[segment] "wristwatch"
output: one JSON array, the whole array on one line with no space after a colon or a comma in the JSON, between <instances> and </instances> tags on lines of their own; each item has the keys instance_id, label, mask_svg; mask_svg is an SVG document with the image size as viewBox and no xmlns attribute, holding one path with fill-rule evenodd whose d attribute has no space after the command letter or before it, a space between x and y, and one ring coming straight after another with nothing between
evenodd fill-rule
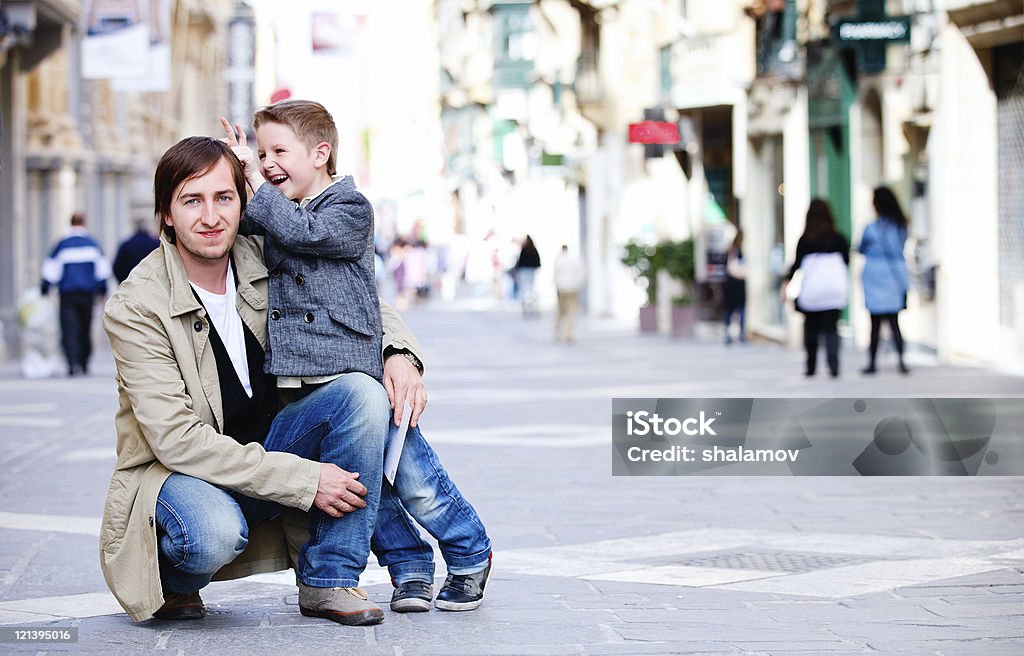
<instances>
[{"instance_id":1,"label":"wristwatch","mask_svg":"<svg viewBox=\"0 0 1024 656\"><path fill-rule=\"evenodd\" d=\"M406 349L399 349L392 347L388 347L385 351L385 355L384 359L385 361L390 357L394 355L399 355L403 356L410 361L417 370L422 374L423 372L423 366L420 360L410 351Z\"/></svg>"}]
</instances>

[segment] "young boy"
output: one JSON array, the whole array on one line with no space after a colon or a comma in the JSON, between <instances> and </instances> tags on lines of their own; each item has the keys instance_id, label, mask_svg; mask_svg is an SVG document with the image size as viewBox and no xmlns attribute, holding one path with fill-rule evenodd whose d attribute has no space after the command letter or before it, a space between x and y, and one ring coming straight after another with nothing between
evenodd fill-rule
<instances>
[{"instance_id":1,"label":"young boy","mask_svg":"<svg viewBox=\"0 0 1024 656\"><path fill-rule=\"evenodd\" d=\"M285 100L259 110L252 119L258 142L258 165L240 126L235 129L222 117L228 143L241 161L254 195L246 209L240 232L265 235L264 256L270 276L267 372L278 376L278 385L301 397L340 375L362 373L382 382L382 333L379 301L374 281L373 216L371 204L355 187L352 177L336 176L335 159L338 137L333 118L321 104L302 100ZM384 481L372 547L381 565L388 567L395 588L390 607L395 612L429 611L430 603L443 610L473 610L481 604L491 567L490 541L479 517L455 486L416 426L413 415L393 487ZM438 541L449 571L444 586L433 600L433 551L410 521L408 513ZM383 356L406 355L422 374L422 366L411 352L390 351Z\"/></svg>"}]
</instances>

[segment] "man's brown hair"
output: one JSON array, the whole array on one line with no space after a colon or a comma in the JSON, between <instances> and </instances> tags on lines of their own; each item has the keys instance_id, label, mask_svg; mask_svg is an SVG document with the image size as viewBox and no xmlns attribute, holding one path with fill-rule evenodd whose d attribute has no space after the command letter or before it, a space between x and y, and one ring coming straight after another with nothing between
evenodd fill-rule
<instances>
[{"instance_id":1,"label":"man's brown hair","mask_svg":"<svg viewBox=\"0 0 1024 656\"><path fill-rule=\"evenodd\" d=\"M262 124L270 122L279 123L290 127L295 133L297 137L308 149L312 150L320 143L325 142L330 145L331 150L327 163L327 173L333 177L336 173L336 153L338 146L338 131L332 116L321 103L305 100L289 99L264 107L256 112L253 117L253 127L256 131Z\"/></svg>"},{"instance_id":2,"label":"man's brown hair","mask_svg":"<svg viewBox=\"0 0 1024 656\"><path fill-rule=\"evenodd\" d=\"M164 222L165 217L170 216L174 193L183 182L206 174L223 159L228 162L240 203L240 212L244 212L247 203L246 184L243 166L228 146L220 141L205 136L195 136L183 139L166 151L157 165L154 180L154 203L158 234L161 230L174 244L175 240L174 228Z\"/></svg>"}]
</instances>

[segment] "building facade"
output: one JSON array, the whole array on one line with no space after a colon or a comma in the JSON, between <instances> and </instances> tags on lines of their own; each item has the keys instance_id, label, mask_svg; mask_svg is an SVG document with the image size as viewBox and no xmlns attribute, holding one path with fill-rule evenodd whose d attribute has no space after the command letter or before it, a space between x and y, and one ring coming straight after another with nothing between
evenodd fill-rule
<instances>
[{"instance_id":1,"label":"building facade","mask_svg":"<svg viewBox=\"0 0 1024 656\"><path fill-rule=\"evenodd\" d=\"M0 166L0 319L3 323L3 349L8 356L19 352L16 309L19 294L39 284L41 263L54 242L65 233L72 212L85 212L88 228L108 254L132 231L132 221L152 218L152 176L155 163L164 150L180 138L192 134L216 134L219 115L227 113L225 76L228 24L236 7L233 1L172 0L165 5L167 16L160 26L169 41L170 57L167 91L136 91L114 79L85 78L83 40L95 17L82 15L83 3L64 0L3 3L4 30L0 52Z\"/></svg>"}]
</instances>

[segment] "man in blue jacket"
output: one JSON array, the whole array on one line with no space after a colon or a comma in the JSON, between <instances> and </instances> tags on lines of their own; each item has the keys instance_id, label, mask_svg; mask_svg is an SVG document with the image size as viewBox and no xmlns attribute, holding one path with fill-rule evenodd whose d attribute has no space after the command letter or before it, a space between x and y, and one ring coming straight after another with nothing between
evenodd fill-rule
<instances>
[{"instance_id":1,"label":"man in blue jacket","mask_svg":"<svg viewBox=\"0 0 1024 656\"><path fill-rule=\"evenodd\" d=\"M71 216L71 228L68 236L59 241L42 265L42 294L46 296L51 286L57 286L60 297L59 313L62 338L62 346L68 365L68 376L86 374L91 353L91 327L93 308L96 298L105 295L111 267L99 246L86 232L84 214L77 212Z\"/></svg>"}]
</instances>

